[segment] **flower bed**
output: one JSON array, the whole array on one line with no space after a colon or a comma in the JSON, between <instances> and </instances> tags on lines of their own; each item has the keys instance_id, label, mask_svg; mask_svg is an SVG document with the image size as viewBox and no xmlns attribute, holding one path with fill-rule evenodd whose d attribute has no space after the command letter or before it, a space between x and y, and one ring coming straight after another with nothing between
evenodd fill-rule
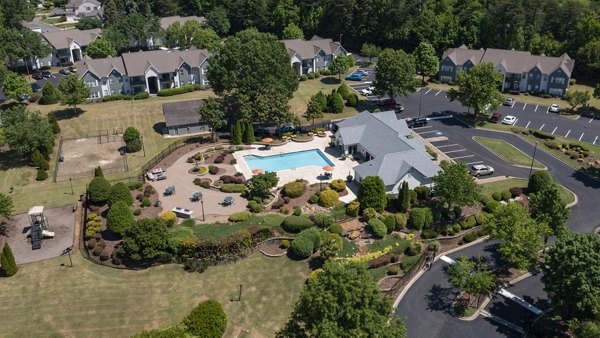
<instances>
[{"instance_id":1,"label":"flower bed","mask_svg":"<svg viewBox=\"0 0 600 338\"><path fill-rule=\"evenodd\" d=\"M313 140L314 138L314 136L310 135L300 135L298 136L294 136L292 137L292 141L301 143L305 142L309 142Z\"/></svg>"}]
</instances>

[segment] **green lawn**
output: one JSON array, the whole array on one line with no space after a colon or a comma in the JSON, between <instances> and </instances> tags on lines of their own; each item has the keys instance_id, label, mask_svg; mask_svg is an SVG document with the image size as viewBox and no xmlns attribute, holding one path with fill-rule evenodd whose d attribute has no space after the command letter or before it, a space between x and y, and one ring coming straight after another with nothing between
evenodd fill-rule
<instances>
[{"instance_id":1,"label":"green lawn","mask_svg":"<svg viewBox=\"0 0 600 338\"><path fill-rule=\"evenodd\" d=\"M256 225L267 228L270 227L277 227L281 225L285 216L275 213L262 216L252 216L246 221L235 223L227 223L205 224L198 223L191 227L192 233L199 238L220 238L228 236L236 232L249 226ZM180 225L171 230L179 232L183 230L178 228L186 228L186 226Z\"/></svg>"},{"instance_id":2,"label":"green lawn","mask_svg":"<svg viewBox=\"0 0 600 338\"><path fill-rule=\"evenodd\" d=\"M243 330L249 330L247 337L272 337L287 319L309 273L306 261L294 261L285 257L269 259L258 253L236 263L210 268L201 274L185 272L179 265L172 264L141 271L118 270L94 264L84 259L78 254L73 254L74 268L59 266L69 261L66 256L24 265L14 277L0 279L0 316L2 320L2 337L64 337L127 337L145 330L169 326L183 319L200 301L211 298L221 302L227 314L228 324L224 337L236 337ZM241 302L231 302L231 298L237 298L240 283L243 287Z\"/></svg>"},{"instance_id":3,"label":"green lawn","mask_svg":"<svg viewBox=\"0 0 600 338\"><path fill-rule=\"evenodd\" d=\"M511 144L503 140L499 139L475 136L473 139L497 155L505 161L513 165L530 167L532 162L532 158ZM546 169L543 164L536 160L533 165L534 168L539 169Z\"/></svg>"},{"instance_id":4,"label":"green lawn","mask_svg":"<svg viewBox=\"0 0 600 338\"><path fill-rule=\"evenodd\" d=\"M528 180L523 178L511 178L504 180L491 182L489 183L481 184L481 193L491 197L492 193L499 191L507 190L513 187L520 187L522 188L527 187ZM559 183L560 192L567 205L575 201L575 197L573 193L561 185Z\"/></svg>"}]
</instances>

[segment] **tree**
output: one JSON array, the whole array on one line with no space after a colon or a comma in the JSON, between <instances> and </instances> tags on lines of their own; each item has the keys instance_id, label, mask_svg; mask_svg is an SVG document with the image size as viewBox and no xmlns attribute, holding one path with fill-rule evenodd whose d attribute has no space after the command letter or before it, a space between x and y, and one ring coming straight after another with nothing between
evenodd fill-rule
<instances>
[{"instance_id":1,"label":"tree","mask_svg":"<svg viewBox=\"0 0 600 338\"><path fill-rule=\"evenodd\" d=\"M111 189L111 185L103 176L93 177L88 186L88 196L91 202L97 205L103 205L107 202L110 197Z\"/></svg>"},{"instance_id":2,"label":"tree","mask_svg":"<svg viewBox=\"0 0 600 338\"><path fill-rule=\"evenodd\" d=\"M583 105L588 102L591 98L591 96L589 92L585 91L567 91L563 97L563 98L571 107L571 112L573 112L577 106L582 105Z\"/></svg>"},{"instance_id":3,"label":"tree","mask_svg":"<svg viewBox=\"0 0 600 338\"><path fill-rule=\"evenodd\" d=\"M85 52L86 55L93 59L104 58L109 57L107 56L114 57L117 55L117 51L109 41L105 39L100 38L92 42L86 47Z\"/></svg>"},{"instance_id":4,"label":"tree","mask_svg":"<svg viewBox=\"0 0 600 338\"><path fill-rule=\"evenodd\" d=\"M104 39L108 40L119 52L127 49L131 43L134 48L138 49L151 43L159 36L160 30L160 24L158 18L152 15L145 15L138 13L129 13L129 14L118 17L118 19L107 27L103 32Z\"/></svg>"},{"instance_id":5,"label":"tree","mask_svg":"<svg viewBox=\"0 0 600 338\"><path fill-rule=\"evenodd\" d=\"M32 31L24 28L14 28L12 29L0 30L0 39L3 43L3 47L0 51L2 55L8 57L11 61L16 62L22 59L26 68L28 75L30 64L33 60L47 57L48 55L52 53L52 48L42 38L41 34Z\"/></svg>"},{"instance_id":6,"label":"tree","mask_svg":"<svg viewBox=\"0 0 600 338\"><path fill-rule=\"evenodd\" d=\"M304 34L301 28L294 23L289 23L283 30L281 34L283 40L291 39L304 39Z\"/></svg>"},{"instance_id":7,"label":"tree","mask_svg":"<svg viewBox=\"0 0 600 338\"><path fill-rule=\"evenodd\" d=\"M349 69L348 65L348 61L346 55L342 54L339 54L329 65L328 69L334 74L337 74L339 82L341 82L341 74L345 74L348 70Z\"/></svg>"},{"instance_id":8,"label":"tree","mask_svg":"<svg viewBox=\"0 0 600 338\"><path fill-rule=\"evenodd\" d=\"M341 94L337 92L335 92L331 94L329 101L329 107L333 113L340 113L343 111L344 107L344 100Z\"/></svg>"},{"instance_id":9,"label":"tree","mask_svg":"<svg viewBox=\"0 0 600 338\"><path fill-rule=\"evenodd\" d=\"M253 126L252 122L247 122L246 121L245 126L242 139L244 143L249 144L253 144L251 143L255 142L255 138Z\"/></svg>"},{"instance_id":10,"label":"tree","mask_svg":"<svg viewBox=\"0 0 600 338\"><path fill-rule=\"evenodd\" d=\"M308 103L306 113L302 116L308 121L312 121L313 128L315 119L323 117L324 108L325 108L322 104L321 98L319 97L319 93L324 96L320 90L319 92L311 97Z\"/></svg>"},{"instance_id":11,"label":"tree","mask_svg":"<svg viewBox=\"0 0 600 338\"><path fill-rule=\"evenodd\" d=\"M199 107L200 122L208 124L210 129L213 140L217 140L216 133L216 129L220 128L226 124L224 117L224 111L221 100L211 97L206 99L204 104Z\"/></svg>"},{"instance_id":12,"label":"tree","mask_svg":"<svg viewBox=\"0 0 600 338\"><path fill-rule=\"evenodd\" d=\"M206 49L211 52L215 52L219 50L221 45L221 39L215 31L210 28L201 28L195 32L192 39L192 45L200 49ZM197 22L195 21L187 21L186 23Z\"/></svg>"},{"instance_id":13,"label":"tree","mask_svg":"<svg viewBox=\"0 0 600 338\"><path fill-rule=\"evenodd\" d=\"M552 184L545 186L537 192L529 195L529 207L532 218L538 222L547 224L550 232L544 237L544 244L547 244L550 235L559 236L567 231L566 221L570 216L570 211L566 206L565 202L561 195L559 187L555 184Z\"/></svg>"},{"instance_id":14,"label":"tree","mask_svg":"<svg viewBox=\"0 0 600 338\"><path fill-rule=\"evenodd\" d=\"M26 21L28 22L32 21L34 17L35 9L34 5L30 1L14 0L0 0L0 4L1 12L0 19L2 19L2 26L8 28L22 28L22 21Z\"/></svg>"},{"instance_id":15,"label":"tree","mask_svg":"<svg viewBox=\"0 0 600 338\"><path fill-rule=\"evenodd\" d=\"M58 134L61 132L61 129L55 114L53 112L49 112L47 116L48 122L50 125L52 129L53 134L57 135Z\"/></svg>"},{"instance_id":16,"label":"tree","mask_svg":"<svg viewBox=\"0 0 600 338\"><path fill-rule=\"evenodd\" d=\"M222 337L225 331L227 324L227 317L220 303L211 299L202 302L184 319L183 323L187 329L187 332L196 337Z\"/></svg>"},{"instance_id":17,"label":"tree","mask_svg":"<svg viewBox=\"0 0 600 338\"><path fill-rule=\"evenodd\" d=\"M228 17L227 9L222 6L218 6L213 8L210 12L207 13L206 18L206 24L214 30L218 34L221 36L225 36L229 31L230 27L230 23Z\"/></svg>"},{"instance_id":18,"label":"tree","mask_svg":"<svg viewBox=\"0 0 600 338\"><path fill-rule=\"evenodd\" d=\"M400 188L398 195L397 202L397 208L402 212L407 212L410 205L410 199L408 182L407 181L403 181Z\"/></svg>"},{"instance_id":19,"label":"tree","mask_svg":"<svg viewBox=\"0 0 600 338\"><path fill-rule=\"evenodd\" d=\"M20 100L24 95L32 95L32 90L30 84L22 77L16 73L10 72L4 77L3 86L3 90L6 97L12 99L16 100Z\"/></svg>"},{"instance_id":20,"label":"tree","mask_svg":"<svg viewBox=\"0 0 600 338\"><path fill-rule=\"evenodd\" d=\"M76 113L77 111L77 105L86 102L87 98L91 96L91 91L89 87L73 73L62 78L61 79L58 86L58 89L61 94L61 104L71 106L73 107L73 112Z\"/></svg>"},{"instance_id":21,"label":"tree","mask_svg":"<svg viewBox=\"0 0 600 338\"><path fill-rule=\"evenodd\" d=\"M107 0L104 10L104 18L107 24L111 25L117 22L121 17L125 15L125 14L122 10L121 11L117 5L117 0Z\"/></svg>"},{"instance_id":22,"label":"tree","mask_svg":"<svg viewBox=\"0 0 600 338\"><path fill-rule=\"evenodd\" d=\"M126 148L127 152L133 153L138 151L142 149L142 145L140 137L141 137L140 133L136 128L132 127L128 127L125 131L123 135L123 139L126 145Z\"/></svg>"},{"instance_id":23,"label":"tree","mask_svg":"<svg viewBox=\"0 0 600 338\"><path fill-rule=\"evenodd\" d=\"M98 18L94 17L86 17L81 19L76 23L75 27L80 30L89 30L99 28L103 27L102 26L102 22L103 21Z\"/></svg>"},{"instance_id":24,"label":"tree","mask_svg":"<svg viewBox=\"0 0 600 338\"><path fill-rule=\"evenodd\" d=\"M471 296L476 296L477 308L479 307L480 296L487 295L493 291L496 285L494 274L489 269L481 257L476 260L472 260L462 254L456 261L455 263L449 266L447 271L449 280L454 287L467 293L469 304L470 302Z\"/></svg>"},{"instance_id":25,"label":"tree","mask_svg":"<svg viewBox=\"0 0 600 338\"><path fill-rule=\"evenodd\" d=\"M532 174L528 181L528 185L527 189L529 194L536 193L546 187L554 184L553 180L548 171L542 170L538 170Z\"/></svg>"},{"instance_id":26,"label":"tree","mask_svg":"<svg viewBox=\"0 0 600 338\"><path fill-rule=\"evenodd\" d=\"M136 261L167 261L171 258L168 251L170 234L166 225L159 219L143 219L136 222L125 231L122 244L119 248L119 254Z\"/></svg>"},{"instance_id":27,"label":"tree","mask_svg":"<svg viewBox=\"0 0 600 338\"><path fill-rule=\"evenodd\" d=\"M0 262L3 271L5 275L9 277L15 275L18 270L14 256L10 247L8 243L5 243L0 256Z\"/></svg>"},{"instance_id":28,"label":"tree","mask_svg":"<svg viewBox=\"0 0 600 338\"><path fill-rule=\"evenodd\" d=\"M7 217L5 218L10 218L14 209L14 206L11 197L4 194L0 193L0 216Z\"/></svg>"},{"instance_id":29,"label":"tree","mask_svg":"<svg viewBox=\"0 0 600 338\"><path fill-rule=\"evenodd\" d=\"M433 177L433 181L435 188L435 195L439 197L443 203L447 203L449 209L455 206L465 206L473 204L479 197L479 189L473 178L468 172L466 164L462 162L451 163L443 160L440 165L443 169L437 175Z\"/></svg>"},{"instance_id":30,"label":"tree","mask_svg":"<svg viewBox=\"0 0 600 338\"><path fill-rule=\"evenodd\" d=\"M44 105L55 104L59 102L60 100L60 94L53 84L49 82L46 82L42 88L42 97L39 101L40 104Z\"/></svg>"},{"instance_id":31,"label":"tree","mask_svg":"<svg viewBox=\"0 0 600 338\"><path fill-rule=\"evenodd\" d=\"M214 51L218 50L220 43L220 37L210 28L202 27L200 23L193 20L185 22L182 26L179 22L175 22L165 29L165 45L170 48L189 49L192 45L197 47Z\"/></svg>"},{"instance_id":32,"label":"tree","mask_svg":"<svg viewBox=\"0 0 600 338\"><path fill-rule=\"evenodd\" d=\"M130 227L135 223L135 219L133 214L131 210L125 201L121 200L117 200L116 202L112 203L107 216L107 229L121 236L123 236Z\"/></svg>"},{"instance_id":33,"label":"tree","mask_svg":"<svg viewBox=\"0 0 600 338\"><path fill-rule=\"evenodd\" d=\"M94 169L94 177L104 177L104 175L101 167L99 166Z\"/></svg>"},{"instance_id":34,"label":"tree","mask_svg":"<svg viewBox=\"0 0 600 338\"><path fill-rule=\"evenodd\" d=\"M550 249L542 267L543 272L542 281L552 304L557 307L567 311L567 319L575 315L585 318L589 318L600 310L598 302L600 298L600 238L595 234L578 234L569 232L557 238L556 242Z\"/></svg>"},{"instance_id":35,"label":"tree","mask_svg":"<svg viewBox=\"0 0 600 338\"><path fill-rule=\"evenodd\" d=\"M281 0L276 2L276 5L271 14L269 22L271 27L271 31L276 34L280 34L283 30L293 24L295 25L298 24L300 16L300 8L296 5L295 5L293 0Z\"/></svg>"},{"instance_id":36,"label":"tree","mask_svg":"<svg viewBox=\"0 0 600 338\"><path fill-rule=\"evenodd\" d=\"M596 78L600 77L600 38L593 40L588 43L580 48L577 52L577 59L581 64L583 69L588 77L592 78Z\"/></svg>"},{"instance_id":37,"label":"tree","mask_svg":"<svg viewBox=\"0 0 600 338\"><path fill-rule=\"evenodd\" d=\"M120 201L124 201L127 206L131 206L133 203L133 198L130 191L128 186L124 182L119 182L111 187L110 195L108 201L108 205L112 205Z\"/></svg>"},{"instance_id":38,"label":"tree","mask_svg":"<svg viewBox=\"0 0 600 338\"><path fill-rule=\"evenodd\" d=\"M307 337L311 336L332 337L392 337L399 338L406 337L406 330L401 319L395 315L389 299L380 297L380 290L364 266L356 263L346 263L335 261L330 261L325 263L323 272L319 273L314 280L308 282L301 294L288 321L282 330L277 333L276 337Z\"/></svg>"},{"instance_id":39,"label":"tree","mask_svg":"<svg viewBox=\"0 0 600 338\"><path fill-rule=\"evenodd\" d=\"M486 224L486 228L490 235L500 241L499 251L504 260L517 269L527 269L538 260L538 252L544 248L544 237L548 231L548 227L546 224L537 222L532 219L526 209L517 203L508 203L497 208L494 213L494 218Z\"/></svg>"},{"instance_id":40,"label":"tree","mask_svg":"<svg viewBox=\"0 0 600 338\"><path fill-rule=\"evenodd\" d=\"M0 116L3 124L2 126L6 142L10 148L23 155L32 154L35 150L39 150L45 157L51 153L54 140L54 135L50 124L47 118L43 117L39 112L32 112L27 110L22 106L16 106L0 112Z\"/></svg>"},{"instance_id":41,"label":"tree","mask_svg":"<svg viewBox=\"0 0 600 338\"><path fill-rule=\"evenodd\" d=\"M439 60L436 54L436 52L433 46L427 42L422 41L414 52L413 54L415 60L416 70L422 77L422 81L424 84L426 76L431 76L437 73L439 68Z\"/></svg>"},{"instance_id":42,"label":"tree","mask_svg":"<svg viewBox=\"0 0 600 338\"><path fill-rule=\"evenodd\" d=\"M375 94L382 96L386 95L393 99L398 95L405 96L415 91L419 81L414 78L416 72L415 63L412 57L402 50L384 49L379 55L376 67L377 71L374 85L375 89Z\"/></svg>"},{"instance_id":43,"label":"tree","mask_svg":"<svg viewBox=\"0 0 600 338\"><path fill-rule=\"evenodd\" d=\"M448 91L448 98L452 101L456 100L462 103L466 108L473 108L474 117L478 114L485 114L485 109L489 104L490 109L497 109L503 101L504 97L498 89L501 85L503 80L502 74L496 71L492 63L480 63L472 68L467 72L459 72L457 80L458 89L453 88Z\"/></svg>"},{"instance_id":44,"label":"tree","mask_svg":"<svg viewBox=\"0 0 600 338\"><path fill-rule=\"evenodd\" d=\"M361 48L361 54L369 58L369 62L371 63L373 57L377 57L381 52L381 48L369 43L363 43L362 47Z\"/></svg>"},{"instance_id":45,"label":"tree","mask_svg":"<svg viewBox=\"0 0 600 338\"><path fill-rule=\"evenodd\" d=\"M251 180L250 191L250 195L256 197L262 197L266 196L270 193L271 189L278 185L278 178L275 172L261 173L263 174L254 175Z\"/></svg>"},{"instance_id":46,"label":"tree","mask_svg":"<svg viewBox=\"0 0 600 338\"><path fill-rule=\"evenodd\" d=\"M232 124L230 134L230 143L233 145L238 145L242 143L242 128L241 123L239 120Z\"/></svg>"},{"instance_id":47,"label":"tree","mask_svg":"<svg viewBox=\"0 0 600 338\"><path fill-rule=\"evenodd\" d=\"M387 205L387 199L385 189L385 185L383 181L380 177L376 176L366 176L360 183L358 194L358 200L360 203L361 210L368 208L372 208L381 213Z\"/></svg>"}]
</instances>

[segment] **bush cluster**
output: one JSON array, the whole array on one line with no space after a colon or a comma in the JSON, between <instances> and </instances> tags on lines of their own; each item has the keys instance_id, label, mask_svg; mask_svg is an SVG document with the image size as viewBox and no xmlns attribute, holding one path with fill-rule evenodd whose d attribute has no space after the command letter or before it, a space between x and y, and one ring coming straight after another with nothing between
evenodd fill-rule
<instances>
[{"instance_id":1,"label":"bush cluster","mask_svg":"<svg viewBox=\"0 0 600 338\"><path fill-rule=\"evenodd\" d=\"M374 218L376 218L378 217L378 213L377 212L374 208L367 208L363 210L363 217L368 221Z\"/></svg>"},{"instance_id":2,"label":"bush cluster","mask_svg":"<svg viewBox=\"0 0 600 338\"><path fill-rule=\"evenodd\" d=\"M376 238L383 238L387 232L387 228L385 224L377 218L373 218L368 221L368 224L371 230Z\"/></svg>"},{"instance_id":3,"label":"bush cluster","mask_svg":"<svg viewBox=\"0 0 600 338\"><path fill-rule=\"evenodd\" d=\"M302 216L296 216L292 215L286 217L283 222L281 226L283 230L287 232L294 233L298 233L306 229L313 227L314 225L313 221L306 217Z\"/></svg>"},{"instance_id":4,"label":"bush cluster","mask_svg":"<svg viewBox=\"0 0 600 338\"><path fill-rule=\"evenodd\" d=\"M385 254L370 260L368 262L367 260L367 265L368 269L372 269L380 267L389 264L391 260L391 256L387 254Z\"/></svg>"},{"instance_id":5,"label":"bush cluster","mask_svg":"<svg viewBox=\"0 0 600 338\"><path fill-rule=\"evenodd\" d=\"M547 147L551 149L553 149L557 150L562 148L561 144L557 143L559 142L548 140L550 141L545 141L543 144Z\"/></svg>"},{"instance_id":6,"label":"bush cluster","mask_svg":"<svg viewBox=\"0 0 600 338\"><path fill-rule=\"evenodd\" d=\"M252 213L259 213L263 211L264 209L264 208L263 204L256 201L254 200L252 200L248 202L247 207Z\"/></svg>"},{"instance_id":7,"label":"bush cluster","mask_svg":"<svg viewBox=\"0 0 600 338\"><path fill-rule=\"evenodd\" d=\"M409 226L415 229L419 230L425 227L426 228L430 227L433 223L433 216L432 212L430 208L424 207L426 208L415 208L411 209L410 214L408 221Z\"/></svg>"},{"instance_id":8,"label":"bush cluster","mask_svg":"<svg viewBox=\"0 0 600 338\"><path fill-rule=\"evenodd\" d=\"M534 129L535 130L530 130L530 133L534 136L541 139L548 140L554 140L555 138L555 136L551 134L544 132L540 130Z\"/></svg>"},{"instance_id":9,"label":"bush cluster","mask_svg":"<svg viewBox=\"0 0 600 338\"><path fill-rule=\"evenodd\" d=\"M431 191L430 187L426 186L419 186L414 189L414 190L417 196L417 199L422 201L428 198L431 192Z\"/></svg>"},{"instance_id":10,"label":"bush cluster","mask_svg":"<svg viewBox=\"0 0 600 338\"><path fill-rule=\"evenodd\" d=\"M241 212L237 212L230 215L228 219L231 222L240 222L245 221L249 219L251 214L247 211L243 211Z\"/></svg>"},{"instance_id":11,"label":"bush cluster","mask_svg":"<svg viewBox=\"0 0 600 338\"><path fill-rule=\"evenodd\" d=\"M128 100L132 99L132 96L131 95L121 94L111 94L113 95L108 95L103 97L101 100L103 102L107 102L119 100Z\"/></svg>"},{"instance_id":12,"label":"bush cluster","mask_svg":"<svg viewBox=\"0 0 600 338\"><path fill-rule=\"evenodd\" d=\"M296 181L294 182L290 182L284 185L282 191L285 197L286 196L292 198L297 198L302 196L306 190L306 185L304 182L300 181Z\"/></svg>"},{"instance_id":13,"label":"bush cluster","mask_svg":"<svg viewBox=\"0 0 600 338\"><path fill-rule=\"evenodd\" d=\"M319 196L319 205L327 208L332 207L338 204L339 200L339 194L335 191L331 189L327 189L323 191L322 191Z\"/></svg>"},{"instance_id":14,"label":"bush cluster","mask_svg":"<svg viewBox=\"0 0 600 338\"><path fill-rule=\"evenodd\" d=\"M228 184L243 184L244 182L242 178L228 175L222 175L224 176L220 176L219 180L223 181L223 183Z\"/></svg>"},{"instance_id":15,"label":"bush cluster","mask_svg":"<svg viewBox=\"0 0 600 338\"><path fill-rule=\"evenodd\" d=\"M86 230L85 234L86 238L91 238L95 235L101 232L102 229L101 218L100 216L94 213L89 213L87 219L86 226Z\"/></svg>"},{"instance_id":16,"label":"bush cluster","mask_svg":"<svg viewBox=\"0 0 600 338\"><path fill-rule=\"evenodd\" d=\"M167 211L162 212L159 217L168 227L172 227L173 226L176 224L177 218L176 214L172 211L171 210L167 210Z\"/></svg>"},{"instance_id":17,"label":"bush cluster","mask_svg":"<svg viewBox=\"0 0 600 338\"><path fill-rule=\"evenodd\" d=\"M328 229L328 231L334 234L340 235L343 233L343 229L341 225L336 223L334 224L332 224Z\"/></svg>"},{"instance_id":18,"label":"bush cluster","mask_svg":"<svg viewBox=\"0 0 600 338\"><path fill-rule=\"evenodd\" d=\"M208 300L201 303L185 318L183 322L187 330L187 332L194 336L201 337L222 337L227 326L227 317L220 303L214 300Z\"/></svg>"},{"instance_id":19,"label":"bush cluster","mask_svg":"<svg viewBox=\"0 0 600 338\"><path fill-rule=\"evenodd\" d=\"M150 94L146 92L142 92L144 93L139 93L134 95L133 98L135 100L139 100L148 99L150 96Z\"/></svg>"},{"instance_id":20,"label":"bush cluster","mask_svg":"<svg viewBox=\"0 0 600 338\"><path fill-rule=\"evenodd\" d=\"M173 88L163 89L159 91L157 95L160 96L169 96L178 95L190 92L192 92L196 89L193 85L186 85L188 86L184 86L177 88Z\"/></svg>"},{"instance_id":21,"label":"bush cluster","mask_svg":"<svg viewBox=\"0 0 600 338\"><path fill-rule=\"evenodd\" d=\"M340 192L346 189L346 184L344 180L340 179L335 179L337 180L333 180L329 185L329 188L337 192Z\"/></svg>"},{"instance_id":22,"label":"bush cluster","mask_svg":"<svg viewBox=\"0 0 600 338\"><path fill-rule=\"evenodd\" d=\"M462 230L467 230L473 228L477 223L475 216L469 216L469 217L461 221L460 223Z\"/></svg>"},{"instance_id":23,"label":"bush cluster","mask_svg":"<svg viewBox=\"0 0 600 338\"><path fill-rule=\"evenodd\" d=\"M357 200L353 200L355 201L352 201L346 205L346 214L349 216L353 217L357 217L359 213L360 209L360 202Z\"/></svg>"},{"instance_id":24,"label":"bush cluster","mask_svg":"<svg viewBox=\"0 0 600 338\"><path fill-rule=\"evenodd\" d=\"M241 193L245 191L246 189L246 185L244 184L236 184L233 183L229 184L223 184L220 189L221 189L222 192L229 193Z\"/></svg>"},{"instance_id":25,"label":"bush cluster","mask_svg":"<svg viewBox=\"0 0 600 338\"><path fill-rule=\"evenodd\" d=\"M297 257L303 259L310 257L314 252L318 250L321 240L321 236L318 230L314 228L306 229L300 232L298 236L293 240L290 246L291 253Z\"/></svg>"}]
</instances>

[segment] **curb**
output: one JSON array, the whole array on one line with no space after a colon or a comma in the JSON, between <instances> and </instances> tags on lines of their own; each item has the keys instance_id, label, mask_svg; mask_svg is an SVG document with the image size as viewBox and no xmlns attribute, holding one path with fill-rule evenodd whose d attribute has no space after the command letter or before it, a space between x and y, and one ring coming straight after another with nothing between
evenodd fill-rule
<instances>
[{"instance_id":1,"label":"curb","mask_svg":"<svg viewBox=\"0 0 600 338\"><path fill-rule=\"evenodd\" d=\"M473 140L481 146L499 158L503 160L510 165L515 167L526 168L530 168L530 166L519 165L510 163L509 161L502 156L497 153L486 146L476 139L478 137L482 137L480 136L473 136L472 139ZM517 147L513 145L509 142L504 140L502 140L523 154L527 156L530 156ZM548 170L547 166L540 162L542 164L543 168L533 167L534 169L539 170Z\"/></svg>"}]
</instances>

